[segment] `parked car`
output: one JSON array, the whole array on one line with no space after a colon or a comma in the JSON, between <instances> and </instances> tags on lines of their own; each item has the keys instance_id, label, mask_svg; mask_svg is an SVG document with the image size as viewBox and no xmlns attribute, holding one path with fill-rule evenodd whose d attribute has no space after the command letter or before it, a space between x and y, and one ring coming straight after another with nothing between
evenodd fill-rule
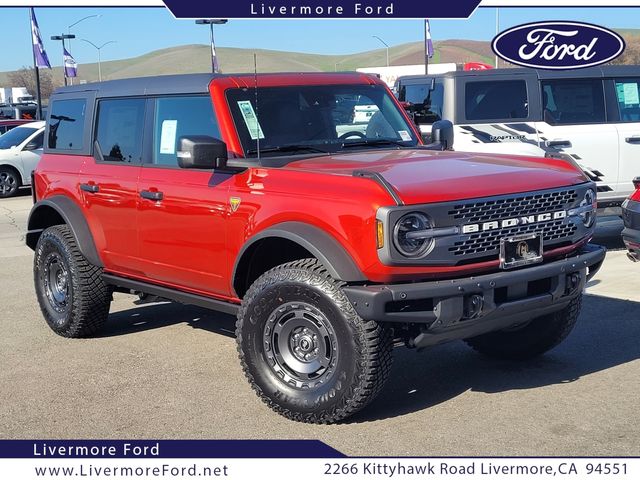
<instances>
[{"instance_id":1,"label":"parked car","mask_svg":"<svg viewBox=\"0 0 640 480\"><path fill-rule=\"evenodd\" d=\"M139 292L237 315L236 336L240 361L249 383L267 405L290 420L327 424L344 419L366 406L381 390L389 375L393 344L422 348L461 338L482 354L505 359L529 359L550 350L565 338L577 320L584 285L604 261L604 249L588 243L594 231L595 186L576 165L551 159L450 152L452 123L435 123L432 133L439 143L423 146L417 129L383 82L364 74L266 74L262 75L185 75L110 81L63 88L52 95L43 157L34 174L35 204L29 216L26 242L34 251L35 291L45 320L53 331L67 338L95 335L107 323L112 292ZM344 130L342 100L353 106L353 100L378 107L363 130Z\"/></svg>"},{"instance_id":2,"label":"parked car","mask_svg":"<svg viewBox=\"0 0 640 480\"><path fill-rule=\"evenodd\" d=\"M1 135L14 128L17 126L26 124L31 122L34 120L27 120L5 119L0 119L0 135Z\"/></svg>"},{"instance_id":3,"label":"parked car","mask_svg":"<svg viewBox=\"0 0 640 480\"><path fill-rule=\"evenodd\" d=\"M636 262L640 261L640 176L635 178L633 182L637 190L623 203L622 207L624 224L625 227L622 233L623 239L629 251L628 256L632 261Z\"/></svg>"},{"instance_id":4,"label":"parked car","mask_svg":"<svg viewBox=\"0 0 640 480\"><path fill-rule=\"evenodd\" d=\"M41 158L45 125L44 121L30 122L16 127L0 136L0 199L16 195L20 186L31 186L31 174Z\"/></svg>"},{"instance_id":5,"label":"parked car","mask_svg":"<svg viewBox=\"0 0 640 480\"><path fill-rule=\"evenodd\" d=\"M396 86L398 97L414 115L424 134L428 133L431 124L440 119L448 119L455 124L456 151L499 153L544 156L579 164L589 178L597 184L599 207L618 207L633 190L630 179L640 174L637 160L640 153L640 66L605 66L571 71L554 71L519 68L478 71L458 71L437 75L400 77Z\"/></svg>"}]
</instances>

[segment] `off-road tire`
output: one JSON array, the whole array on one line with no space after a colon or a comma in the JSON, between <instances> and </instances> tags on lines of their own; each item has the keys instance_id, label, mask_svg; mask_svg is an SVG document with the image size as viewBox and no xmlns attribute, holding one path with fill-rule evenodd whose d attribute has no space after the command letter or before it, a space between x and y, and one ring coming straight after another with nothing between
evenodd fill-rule
<instances>
[{"instance_id":1,"label":"off-road tire","mask_svg":"<svg viewBox=\"0 0 640 480\"><path fill-rule=\"evenodd\" d=\"M565 308L557 312L536 318L521 328L492 332L464 340L466 343L481 354L494 358L508 360L527 360L545 353L561 343L568 335L574 327L580 311L582 299L581 293Z\"/></svg>"},{"instance_id":2,"label":"off-road tire","mask_svg":"<svg viewBox=\"0 0 640 480\"><path fill-rule=\"evenodd\" d=\"M0 167L0 198L7 198L15 196L18 192L22 184L20 176L14 169L7 167Z\"/></svg>"},{"instance_id":3,"label":"off-road tire","mask_svg":"<svg viewBox=\"0 0 640 480\"><path fill-rule=\"evenodd\" d=\"M236 330L238 352L243 370L251 386L262 400L276 412L292 420L309 423L334 423L349 417L370 403L382 389L388 377L392 360L392 343L391 332L385 325L372 321L366 321L359 316L341 289L343 283L332 278L324 267L315 259L303 259L278 266L265 273L252 284L244 298L237 317ZM278 375L267 359L267 348L264 339L268 332L265 328L279 312L286 308L298 308L298 304L307 305L307 309L316 309L324 314L335 334L337 349L335 368L325 382L305 388L304 384L300 384L300 389L287 383Z\"/></svg>"},{"instance_id":4,"label":"off-road tire","mask_svg":"<svg viewBox=\"0 0 640 480\"><path fill-rule=\"evenodd\" d=\"M90 336L98 332L107 320L111 299L111 290L102 278L102 269L89 263L79 250L74 236L67 225L57 225L46 229L40 236L35 250L34 267L34 282L40 308L47 323L54 332L64 337L78 338ZM58 296L65 297L64 302L56 302L52 297L52 281L50 273L53 268L66 271L64 287L59 290L66 290L66 294L58 292Z\"/></svg>"}]
</instances>

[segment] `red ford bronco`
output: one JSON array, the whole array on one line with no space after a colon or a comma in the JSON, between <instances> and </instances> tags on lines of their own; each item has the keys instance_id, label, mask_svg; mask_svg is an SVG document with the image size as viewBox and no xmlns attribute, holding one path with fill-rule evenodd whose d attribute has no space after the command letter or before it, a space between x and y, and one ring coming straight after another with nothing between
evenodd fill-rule
<instances>
[{"instance_id":1,"label":"red ford bronco","mask_svg":"<svg viewBox=\"0 0 640 480\"><path fill-rule=\"evenodd\" d=\"M434 125L432 145L422 145L418 131L385 85L377 79L363 74L315 74L190 75L111 81L59 89L51 99L42 160L35 171L34 206L29 219L26 243L35 250L34 273L37 297L47 323L59 336L84 337L94 334L106 323L113 291L146 294L237 315L237 349L247 378L261 399L281 415L303 422L330 423L346 418L366 406L381 390L390 371L392 346L400 342L419 349L459 338L483 354L506 359L526 359L546 352L564 339L576 322L585 281L601 266L605 251L588 243L594 230L596 190L574 163L550 159L450 152L453 131L447 121ZM354 115L357 105L372 105L372 115Z\"/></svg>"}]
</instances>

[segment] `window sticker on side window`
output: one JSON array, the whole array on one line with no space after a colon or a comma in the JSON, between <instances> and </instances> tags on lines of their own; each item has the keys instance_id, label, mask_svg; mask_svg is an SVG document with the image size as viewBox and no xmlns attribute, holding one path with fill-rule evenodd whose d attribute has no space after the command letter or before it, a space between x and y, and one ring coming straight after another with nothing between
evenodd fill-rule
<instances>
[{"instance_id":1,"label":"window sticker on side window","mask_svg":"<svg viewBox=\"0 0 640 480\"><path fill-rule=\"evenodd\" d=\"M624 83L623 85L624 103L627 105L636 105L640 103L640 96L638 88L638 84L635 82L630 83Z\"/></svg>"},{"instance_id":2,"label":"window sticker on side window","mask_svg":"<svg viewBox=\"0 0 640 480\"><path fill-rule=\"evenodd\" d=\"M250 101L237 101L238 105L252 140L261 139L265 138L262 130L258 120L255 113L254 109Z\"/></svg>"},{"instance_id":3,"label":"window sticker on side window","mask_svg":"<svg viewBox=\"0 0 640 480\"><path fill-rule=\"evenodd\" d=\"M175 149L177 129L177 120L164 120L162 123L161 135L160 144L160 154L175 154Z\"/></svg>"}]
</instances>

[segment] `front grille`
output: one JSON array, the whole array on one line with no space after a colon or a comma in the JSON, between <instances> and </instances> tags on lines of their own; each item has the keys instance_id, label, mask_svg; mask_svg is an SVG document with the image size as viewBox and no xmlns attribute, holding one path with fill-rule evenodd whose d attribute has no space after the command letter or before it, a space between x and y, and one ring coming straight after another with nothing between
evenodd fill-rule
<instances>
[{"instance_id":1,"label":"front grille","mask_svg":"<svg viewBox=\"0 0 640 480\"><path fill-rule=\"evenodd\" d=\"M448 212L449 216L457 221L456 223L478 223L525 215L532 215L565 209L567 205L572 205L577 199L578 195L575 189L568 189L559 191L540 193L535 193L516 197L495 199L484 201L477 201L473 203L457 204Z\"/></svg>"},{"instance_id":2,"label":"front grille","mask_svg":"<svg viewBox=\"0 0 640 480\"><path fill-rule=\"evenodd\" d=\"M576 225L572 223L565 223L565 220L557 220L541 224L532 224L471 234L464 240L457 242L448 250L456 256L481 254L484 253L488 255L495 254L499 251L501 238L510 237L517 235L532 233L541 233L543 237L543 244L555 243L564 239L570 239L575 233L577 229Z\"/></svg>"}]
</instances>

